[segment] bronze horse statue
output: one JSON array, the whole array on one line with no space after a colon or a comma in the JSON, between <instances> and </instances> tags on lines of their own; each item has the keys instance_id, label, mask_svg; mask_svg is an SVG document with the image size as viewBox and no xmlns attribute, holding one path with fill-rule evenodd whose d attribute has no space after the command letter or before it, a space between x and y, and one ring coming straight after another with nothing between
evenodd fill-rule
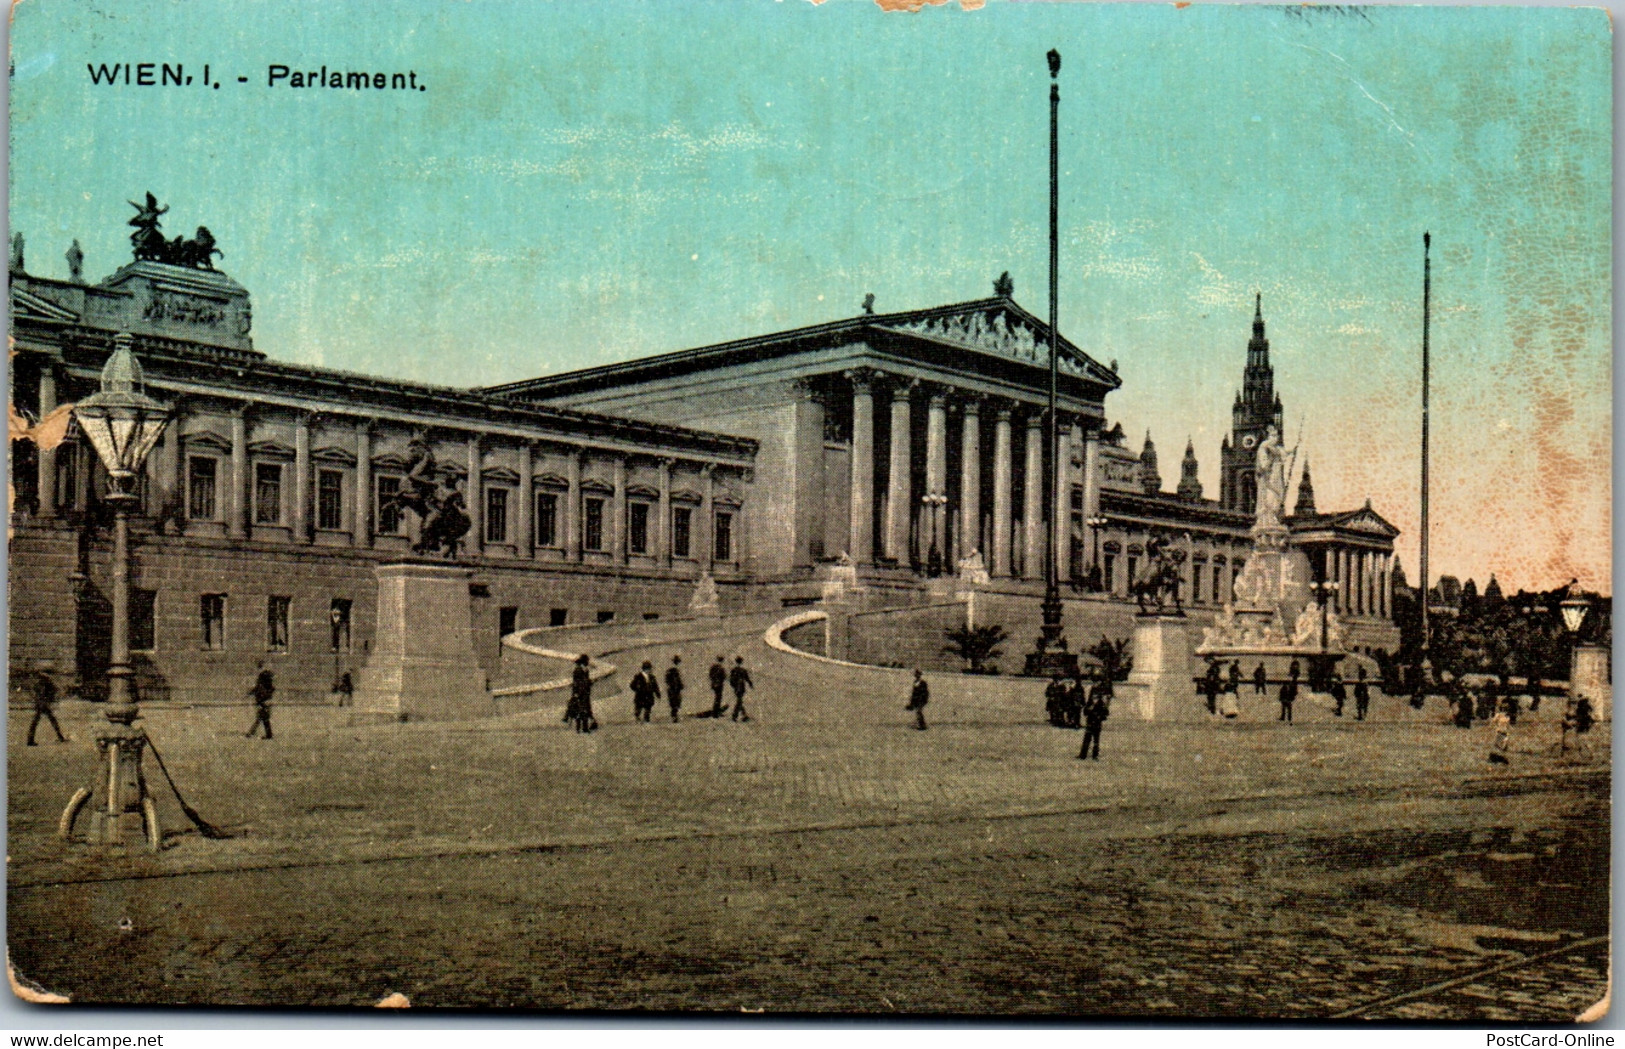
<instances>
[{"instance_id":1,"label":"bronze horse statue","mask_svg":"<svg viewBox=\"0 0 1625 1049\"><path fill-rule=\"evenodd\" d=\"M411 510L420 520L420 535L412 550L419 554L442 554L449 558L456 558L461 540L472 524L462 494L457 488L455 477L437 478L436 460L425 438L414 437L409 446L410 456L407 474L393 501L397 508Z\"/></svg>"},{"instance_id":2,"label":"bronze horse statue","mask_svg":"<svg viewBox=\"0 0 1625 1049\"><path fill-rule=\"evenodd\" d=\"M1171 542L1164 536L1155 536L1147 544L1147 563L1143 572L1130 583L1130 594L1135 598L1140 614L1165 613L1171 608L1174 615L1183 615L1180 593L1182 578L1180 567L1186 559L1184 551L1169 548Z\"/></svg>"}]
</instances>

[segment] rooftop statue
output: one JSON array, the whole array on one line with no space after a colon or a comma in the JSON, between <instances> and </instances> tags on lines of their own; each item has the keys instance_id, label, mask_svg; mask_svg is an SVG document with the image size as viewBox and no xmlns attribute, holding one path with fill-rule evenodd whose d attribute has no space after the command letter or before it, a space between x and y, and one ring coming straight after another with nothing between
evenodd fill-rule
<instances>
[{"instance_id":1,"label":"rooftop statue","mask_svg":"<svg viewBox=\"0 0 1625 1049\"><path fill-rule=\"evenodd\" d=\"M132 252L135 259L191 268L213 270L213 257L224 254L216 246L215 239L207 227L199 226L192 240L179 237L166 241L161 229L161 217L170 209L159 204L153 194L148 191L144 203L128 202L137 212L127 223L135 228L131 235Z\"/></svg>"}]
</instances>

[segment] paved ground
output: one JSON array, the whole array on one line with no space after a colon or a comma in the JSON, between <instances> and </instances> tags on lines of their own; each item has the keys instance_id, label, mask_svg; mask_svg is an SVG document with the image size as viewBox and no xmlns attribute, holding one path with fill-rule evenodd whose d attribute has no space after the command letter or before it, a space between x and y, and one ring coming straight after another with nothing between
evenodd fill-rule
<instances>
[{"instance_id":1,"label":"paved ground","mask_svg":"<svg viewBox=\"0 0 1625 1049\"><path fill-rule=\"evenodd\" d=\"M1071 1013L1075 1014L1570 1020L1606 990L1609 760L1555 755L1552 710L1522 722L1511 767L1487 765L1488 730L1462 731L1386 698L1363 725L1304 703L1290 728L1256 705L1241 724L1145 723L1114 713L1101 762L1076 762L1077 735L1040 724L1041 696L1010 687L970 694L962 680L941 680L930 732L913 732L897 696L741 640L763 686L750 723L630 724L630 701L600 688L601 732L585 739L563 729L556 710L460 725L353 724L335 709L279 709L275 742L246 741L247 710L152 710L147 727L196 807L239 836L215 843L186 830L171 799L161 803L173 831L161 856L102 857L51 838L59 806L95 766L89 710L69 711L70 746L22 747L26 712L11 712L8 942L19 973L82 1001L365 1004L398 990L420 1005L515 1005L552 1008ZM715 652L694 643L642 648L617 640L619 665L680 650L696 674Z\"/></svg>"}]
</instances>

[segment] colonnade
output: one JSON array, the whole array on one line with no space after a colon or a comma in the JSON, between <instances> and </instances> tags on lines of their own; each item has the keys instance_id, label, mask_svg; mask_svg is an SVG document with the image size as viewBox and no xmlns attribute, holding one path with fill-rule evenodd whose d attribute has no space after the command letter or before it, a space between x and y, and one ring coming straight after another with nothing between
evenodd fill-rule
<instances>
[{"instance_id":1,"label":"colonnade","mask_svg":"<svg viewBox=\"0 0 1625 1049\"><path fill-rule=\"evenodd\" d=\"M1332 604L1337 613L1345 615L1389 617L1391 610L1391 554L1376 550L1364 550L1353 547L1339 547L1326 552L1329 580L1339 584Z\"/></svg>"}]
</instances>

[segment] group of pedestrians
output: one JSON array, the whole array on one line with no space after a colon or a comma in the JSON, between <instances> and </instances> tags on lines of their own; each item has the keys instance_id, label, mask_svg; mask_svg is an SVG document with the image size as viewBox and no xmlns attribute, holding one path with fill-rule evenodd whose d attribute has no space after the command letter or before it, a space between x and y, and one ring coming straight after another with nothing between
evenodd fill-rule
<instances>
[{"instance_id":1,"label":"group of pedestrians","mask_svg":"<svg viewBox=\"0 0 1625 1049\"><path fill-rule=\"evenodd\" d=\"M1083 746L1078 755L1079 759L1098 759L1100 738L1114 695L1113 686L1109 676L1103 674L1091 684L1085 682L1081 674L1075 675L1070 683L1057 673L1045 689L1046 711L1049 723L1055 727L1084 730Z\"/></svg>"},{"instance_id":2,"label":"group of pedestrians","mask_svg":"<svg viewBox=\"0 0 1625 1049\"><path fill-rule=\"evenodd\" d=\"M1241 690L1243 678L1239 661L1231 661L1227 673L1221 670L1219 661L1210 660L1201 684L1208 712L1234 718L1238 713L1236 698ZM1289 724L1293 722L1294 707L1302 688L1300 663L1294 659L1289 666L1287 679L1281 683L1277 696L1280 707L1279 720ZM1364 666L1359 666L1353 690L1355 720L1364 721L1369 713L1371 697L1370 686ZM1332 714L1337 717L1343 717L1349 691L1341 674L1334 668L1330 672L1325 686L1334 703ZM1252 676L1255 695L1268 695L1268 675L1263 662L1256 666Z\"/></svg>"},{"instance_id":3,"label":"group of pedestrians","mask_svg":"<svg viewBox=\"0 0 1625 1049\"><path fill-rule=\"evenodd\" d=\"M634 722L650 723L656 703L664 696L672 723L681 721L681 711L686 684L683 677L681 655L674 655L661 680L657 674L652 661L645 661L628 684L632 696ZM713 694L712 707L693 716L704 718L721 718L724 712L724 691L731 688L734 699L730 720L737 722L751 721L744 702L746 693L754 688L754 682L742 656L736 656L732 668L727 667L723 656L719 655L707 671L707 678ZM586 653L577 657L572 674L570 694L564 720L573 724L579 733L590 733L600 726L592 710L591 659Z\"/></svg>"}]
</instances>

